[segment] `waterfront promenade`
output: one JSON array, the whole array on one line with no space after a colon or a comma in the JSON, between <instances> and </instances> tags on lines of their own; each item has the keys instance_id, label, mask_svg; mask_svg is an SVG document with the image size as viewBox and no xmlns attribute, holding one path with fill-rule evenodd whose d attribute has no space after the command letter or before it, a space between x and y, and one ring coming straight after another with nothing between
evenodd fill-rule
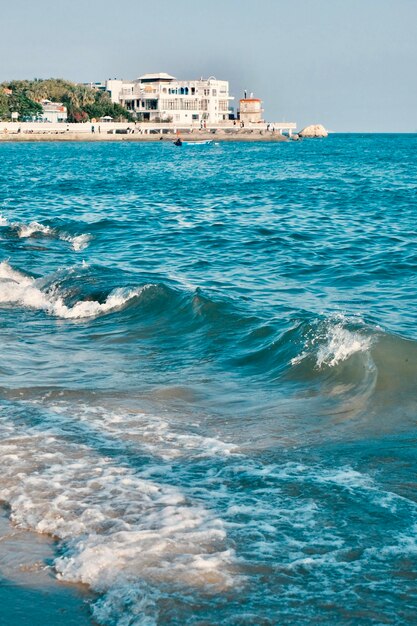
<instances>
[{"instance_id":1,"label":"waterfront promenade","mask_svg":"<svg viewBox=\"0 0 417 626\"><path fill-rule=\"evenodd\" d=\"M201 130L198 126L192 127L186 127L167 123L163 124L116 122L69 124L65 123L52 124L35 122L0 122L0 141L151 141L172 140L179 134L189 140L196 140L211 139L217 141L284 141L287 136L291 137L296 128L296 123L258 124L246 125L242 127L232 122L226 125L218 126L209 126Z\"/></svg>"}]
</instances>

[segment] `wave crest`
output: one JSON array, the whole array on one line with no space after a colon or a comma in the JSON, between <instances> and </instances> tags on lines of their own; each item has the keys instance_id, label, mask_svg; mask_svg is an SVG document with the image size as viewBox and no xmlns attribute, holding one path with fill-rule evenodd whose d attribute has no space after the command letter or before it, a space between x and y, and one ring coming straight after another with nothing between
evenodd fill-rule
<instances>
[{"instance_id":1,"label":"wave crest","mask_svg":"<svg viewBox=\"0 0 417 626\"><path fill-rule=\"evenodd\" d=\"M374 339L361 332L347 328L349 321L342 314L327 320L319 325L308 340L304 351L299 355L291 359L291 365L297 365L313 355L315 359L315 367L320 370L325 367L334 367L346 361L352 356L357 353L367 353L372 345Z\"/></svg>"},{"instance_id":2,"label":"wave crest","mask_svg":"<svg viewBox=\"0 0 417 626\"><path fill-rule=\"evenodd\" d=\"M51 228L35 221L28 224L20 224L22 225L15 224L14 227L17 231L19 238L27 238L31 237L34 233L41 233L47 235L51 235L53 232Z\"/></svg>"},{"instance_id":3,"label":"wave crest","mask_svg":"<svg viewBox=\"0 0 417 626\"><path fill-rule=\"evenodd\" d=\"M38 234L69 243L74 251L81 251L85 249L91 240L91 235L87 234L73 235L63 232L56 228L41 223L36 220L26 224L17 222L10 223L7 218L0 214L0 227L8 227L17 233L18 237L21 239L29 238Z\"/></svg>"},{"instance_id":4,"label":"wave crest","mask_svg":"<svg viewBox=\"0 0 417 626\"><path fill-rule=\"evenodd\" d=\"M66 319L75 319L92 318L120 309L131 300L139 296L145 287L130 289L119 288L112 291L102 303L95 300L85 300L77 302L71 306L65 304L63 296L55 289L46 292L41 290L37 283L37 280L14 269L4 260L0 265L0 304L20 304L29 308L41 310L58 317Z\"/></svg>"}]
</instances>

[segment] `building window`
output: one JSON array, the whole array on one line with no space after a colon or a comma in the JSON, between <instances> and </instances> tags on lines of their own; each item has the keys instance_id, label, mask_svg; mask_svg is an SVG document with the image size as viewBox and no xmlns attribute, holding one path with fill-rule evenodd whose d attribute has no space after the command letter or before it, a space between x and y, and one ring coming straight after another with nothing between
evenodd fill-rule
<instances>
[{"instance_id":1,"label":"building window","mask_svg":"<svg viewBox=\"0 0 417 626\"><path fill-rule=\"evenodd\" d=\"M177 110L181 108L180 105L180 100L178 99L168 99L166 100L161 100L161 108L165 110Z\"/></svg>"},{"instance_id":2,"label":"building window","mask_svg":"<svg viewBox=\"0 0 417 626\"><path fill-rule=\"evenodd\" d=\"M157 110L157 105L158 101L154 99L148 99L146 100L145 101L145 105L146 109L151 110Z\"/></svg>"},{"instance_id":3,"label":"building window","mask_svg":"<svg viewBox=\"0 0 417 626\"><path fill-rule=\"evenodd\" d=\"M182 108L184 108L186 110L197 110L198 108L198 101L196 100L188 100L188 99L182 101Z\"/></svg>"},{"instance_id":4,"label":"building window","mask_svg":"<svg viewBox=\"0 0 417 626\"><path fill-rule=\"evenodd\" d=\"M217 96L217 91L218 90L214 89L213 88L212 93L213 96Z\"/></svg>"}]
</instances>

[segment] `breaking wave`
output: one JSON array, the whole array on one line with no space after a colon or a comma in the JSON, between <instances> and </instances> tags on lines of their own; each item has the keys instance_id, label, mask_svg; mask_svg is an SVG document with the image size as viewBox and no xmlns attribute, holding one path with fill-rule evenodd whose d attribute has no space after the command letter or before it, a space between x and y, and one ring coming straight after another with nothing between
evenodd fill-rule
<instances>
[{"instance_id":1,"label":"breaking wave","mask_svg":"<svg viewBox=\"0 0 417 626\"><path fill-rule=\"evenodd\" d=\"M81 251L85 249L88 245L91 239L91 236L87 234L83 234L75 236L64 235L59 238L70 243L75 251Z\"/></svg>"},{"instance_id":2,"label":"breaking wave","mask_svg":"<svg viewBox=\"0 0 417 626\"><path fill-rule=\"evenodd\" d=\"M24 239L39 235L63 241L69 243L74 251L81 251L85 249L91 240L91 235L88 234L72 235L53 227L41 223L37 221L33 221L27 224L14 222L10 223L4 216L0 215L0 227L9 227L12 231L16 232L19 238Z\"/></svg>"},{"instance_id":3,"label":"breaking wave","mask_svg":"<svg viewBox=\"0 0 417 626\"><path fill-rule=\"evenodd\" d=\"M375 390L382 392L382 379L386 388L409 386L413 376L411 364L414 358L415 342L390 334L357 318L340 315L318 318L308 314L301 320L289 321L290 329L275 325L273 321L250 315L238 302L226 299L216 299L203 294L197 289L193 291L161 283L152 283L145 279L139 286L137 276L130 274L127 279L122 277L117 281L128 282L128 286L112 287L115 281L114 274L109 270L84 264L77 271L63 270L42 278L36 278L13 268L6 260L0 263L0 306L16 305L26 308L43 311L50 315L65 319L92 319L116 311L125 311L124 336L126 342L137 342L139 329L152 352L156 355L161 350L159 338L161 334L175 346L178 336L184 337L183 344L175 349L184 351L184 359L215 358L222 371L235 371L256 383L275 386L282 380L307 387L314 393L325 393L326 397L347 397L355 391L365 401ZM397 371L403 372L401 377L396 376Z\"/></svg>"},{"instance_id":4,"label":"breaking wave","mask_svg":"<svg viewBox=\"0 0 417 626\"><path fill-rule=\"evenodd\" d=\"M52 235L53 232L51 228L35 221L28 224L20 224L22 225L14 224L13 228L17 231L19 238L28 238L37 233L41 233L45 235Z\"/></svg>"},{"instance_id":5,"label":"breaking wave","mask_svg":"<svg viewBox=\"0 0 417 626\"><path fill-rule=\"evenodd\" d=\"M64 401L57 398L11 405L8 420L0 420L0 468L2 475L0 499L9 504L11 521L20 528L50 535L60 540L53 567L60 580L86 584L100 596L92 606L94 617L100 624L151 626L168 623L194 624L195 610L200 611L201 619L213 624L220 600L225 619L220 623L273 623L272 616L297 592L294 614L288 609L288 623L293 623L300 605L305 601L314 617L317 598L325 585L340 592L354 587L371 566L379 584L401 595L405 582L387 578L393 559L414 557L416 503L385 488L374 476L347 463L317 463L312 459L288 460L284 454L280 462L251 458L219 440L217 446L203 436L195 437L184 447L186 436L170 417L147 414ZM181 462L173 463L175 456L158 456L167 442L178 449ZM241 594L252 607L252 619L246 619ZM263 592L272 595L266 616L262 598ZM345 601L354 608L358 595L350 594ZM388 537L383 551L374 548ZM255 578L255 585L248 585L248 575Z\"/></svg>"},{"instance_id":6,"label":"breaking wave","mask_svg":"<svg viewBox=\"0 0 417 626\"><path fill-rule=\"evenodd\" d=\"M329 318L319 325L317 329L313 330L312 336L308 339L306 348L301 354L296 356L291 359L291 364L296 365L302 362L304 359L309 358L314 354L317 368L332 367L344 362L356 353L367 353L375 340L376 339L366 334L362 331L352 330L347 327L351 320L340 314ZM357 319L353 321L357 324Z\"/></svg>"},{"instance_id":7,"label":"breaking wave","mask_svg":"<svg viewBox=\"0 0 417 626\"><path fill-rule=\"evenodd\" d=\"M71 306L65 304L63 295L53 288L47 291L41 289L36 279L26 275L12 268L7 261L2 261L0 265L0 304L16 304L33 309L42 310L50 314L61 318L72 319L92 318L120 309L133 299L139 296L145 287L134 289L114 289L103 302L92 300L80 301Z\"/></svg>"},{"instance_id":8,"label":"breaking wave","mask_svg":"<svg viewBox=\"0 0 417 626\"><path fill-rule=\"evenodd\" d=\"M156 468L135 468L118 456L115 460L84 443L71 442L66 439L65 426L71 423L50 412L50 420L31 427L1 423L2 480L0 498L10 506L12 520L18 527L54 536L61 541L60 554L55 560L54 567L59 578L63 581L86 584L104 596L96 605L95 616L102 623L125 624L137 614L138 624L157 624L158 612L155 601L167 586L176 586L216 593L225 591L238 583L239 578L234 549L228 544L226 529L222 520L201 503L192 501L181 489L153 476ZM23 410L27 413L31 407L27 405ZM117 619L111 619L117 609Z\"/></svg>"}]
</instances>

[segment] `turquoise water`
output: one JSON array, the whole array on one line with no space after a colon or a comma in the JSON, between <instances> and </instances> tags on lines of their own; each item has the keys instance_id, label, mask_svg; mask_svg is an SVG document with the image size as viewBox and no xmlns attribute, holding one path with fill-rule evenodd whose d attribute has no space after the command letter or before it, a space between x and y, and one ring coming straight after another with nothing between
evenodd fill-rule
<instances>
[{"instance_id":1,"label":"turquoise water","mask_svg":"<svg viewBox=\"0 0 417 626\"><path fill-rule=\"evenodd\" d=\"M1 344L0 495L14 526L54 537L53 574L58 580L88 585L91 619L102 625L135 626L163 625L414 624L417 607L416 386L417 326L416 294L417 136L332 136L327 139L288 143L228 144L176 148L164 143L27 143L0 145L0 242L0 320Z\"/></svg>"}]
</instances>

